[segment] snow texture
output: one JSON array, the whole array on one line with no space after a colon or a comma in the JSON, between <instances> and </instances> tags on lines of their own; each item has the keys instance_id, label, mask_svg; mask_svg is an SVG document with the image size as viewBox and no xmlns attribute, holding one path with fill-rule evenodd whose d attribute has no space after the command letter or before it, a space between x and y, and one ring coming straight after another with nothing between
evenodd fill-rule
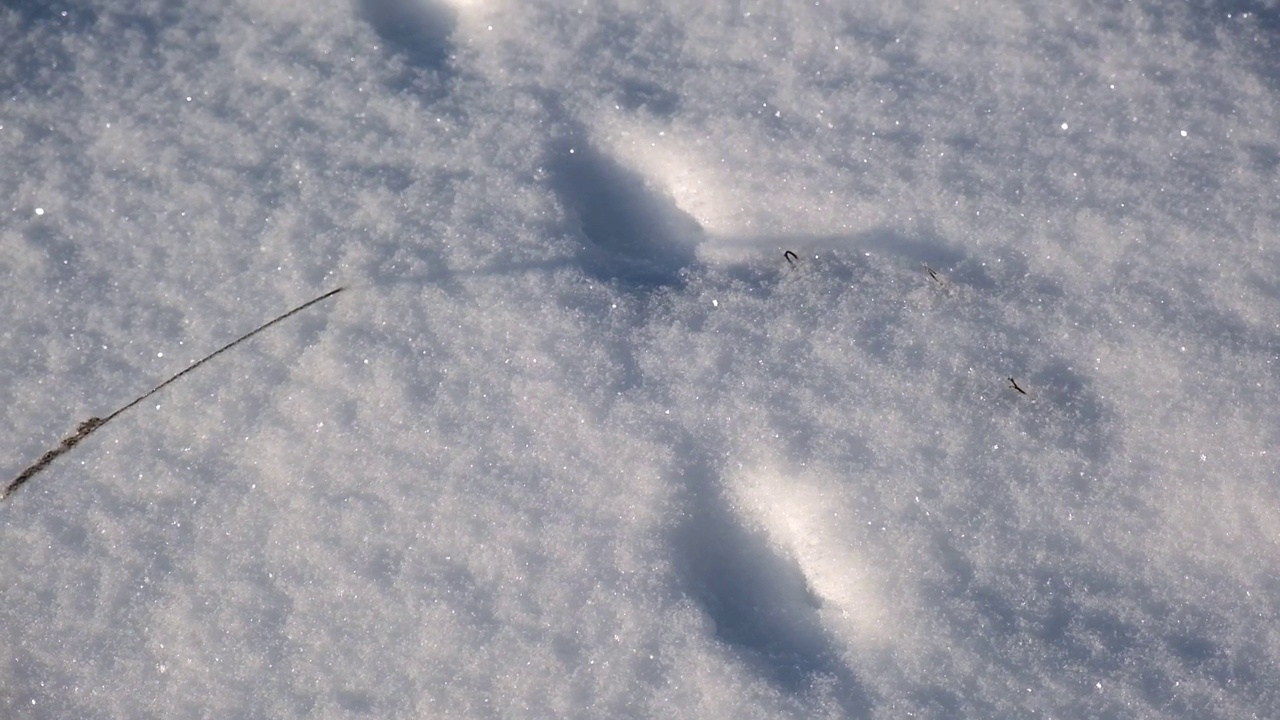
<instances>
[{"instance_id":1,"label":"snow texture","mask_svg":"<svg viewBox=\"0 0 1280 720\"><path fill-rule=\"evenodd\" d=\"M1280 706L1280 25L1275 0L948 2L369 0L338 1L12 0L0 8L0 405L0 470L14 478L88 418L103 416L262 322L340 285L347 291L247 340L92 433L0 505L0 714L7 718L577 717L726 718L1267 718Z\"/></svg>"}]
</instances>

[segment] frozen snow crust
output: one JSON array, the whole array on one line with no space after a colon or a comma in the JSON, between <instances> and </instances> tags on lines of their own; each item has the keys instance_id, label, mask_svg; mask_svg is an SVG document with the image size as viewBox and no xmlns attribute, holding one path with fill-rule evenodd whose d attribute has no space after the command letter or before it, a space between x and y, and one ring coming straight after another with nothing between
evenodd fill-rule
<instances>
[{"instance_id":1,"label":"frozen snow crust","mask_svg":"<svg viewBox=\"0 0 1280 720\"><path fill-rule=\"evenodd\" d=\"M0 8L0 198L1 468L12 478L91 416L100 416L275 315L340 285L348 290L215 359L79 443L0 506L0 715L16 718L834 717L1269 717L1280 704L1280 184L1280 10L1274 3L1044 2L944 3L622 2L78 2L64 7L20 0Z\"/></svg>"}]
</instances>

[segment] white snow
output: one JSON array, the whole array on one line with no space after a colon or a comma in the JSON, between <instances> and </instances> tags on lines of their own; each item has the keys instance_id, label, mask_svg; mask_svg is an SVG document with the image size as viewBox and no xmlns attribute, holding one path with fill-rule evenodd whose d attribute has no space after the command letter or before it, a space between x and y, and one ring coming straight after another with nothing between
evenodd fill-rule
<instances>
[{"instance_id":1,"label":"white snow","mask_svg":"<svg viewBox=\"0 0 1280 720\"><path fill-rule=\"evenodd\" d=\"M1280 703L1280 472L1280 10L1274 2L701 2L588 3L410 0L18 3L0 7L0 209L0 471L15 477L91 417L103 417L210 352L286 310L341 285L348 289L237 346L95 431L0 505L0 715L17 718L416 717L1268 717Z\"/></svg>"}]
</instances>

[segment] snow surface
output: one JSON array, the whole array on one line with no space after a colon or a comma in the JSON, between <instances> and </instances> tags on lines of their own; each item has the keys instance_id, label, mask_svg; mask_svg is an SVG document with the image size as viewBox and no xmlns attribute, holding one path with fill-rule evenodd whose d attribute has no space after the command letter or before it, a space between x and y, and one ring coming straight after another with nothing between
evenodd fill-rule
<instances>
[{"instance_id":1,"label":"snow surface","mask_svg":"<svg viewBox=\"0 0 1280 720\"><path fill-rule=\"evenodd\" d=\"M261 322L339 285L348 290L236 347L94 433L0 505L0 714L7 718L834 717L1269 717L1280 707L1280 9L1274 0L893 2L389 0L325 1L11 0L0 8L0 404L0 469L14 477L91 416L102 416Z\"/></svg>"}]
</instances>

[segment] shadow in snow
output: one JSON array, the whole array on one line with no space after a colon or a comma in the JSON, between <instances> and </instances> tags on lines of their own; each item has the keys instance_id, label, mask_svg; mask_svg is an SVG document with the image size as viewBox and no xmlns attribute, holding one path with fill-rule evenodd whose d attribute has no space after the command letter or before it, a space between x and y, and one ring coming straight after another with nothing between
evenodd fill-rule
<instances>
[{"instance_id":1,"label":"shadow in snow","mask_svg":"<svg viewBox=\"0 0 1280 720\"><path fill-rule=\"evenodd\" d=\"M369 714L373 712L376 704L372 695L368 692L363 690L340 689L335 691L335 700L345 711L360 714Z\"/></svg>"},{"instance_id":2,"label":"shadow in snow","mask_svg":"<svg viewBox=\"0 0 1280 720\"><path fill-rule=\"evenodd\" d=\"M778 552L763 533L743 526L713 480L714 471L704 461L687 470L686 486L693 497L686 520L673 536L678 553L677 566L684 587L713 620L718 638L741 651L741 658L762 676L788 692L803 693L820 677L836 679L836 698L849 717L865 715L872 705L864 687L839 658L838 652L822 626L819 614L822 600L814 594L796 561Z\"/></svg>"},{"instance_id":3,"label":"shadow in snow","mask_svg":"<svg viewBox=\"0 0 1280 720\"><path fill-rule=\"evenodd\" d=\"M388 79L387 88L394 93L409 93L418 97L427 104L442 98L448 93L453 72L451 65L454 48L452 38L457 23L456 12L437 0L354 0L358 16L368 23L385 44L386 51L393 57L403 58L403 65Z\"/></svg>"},{"instance_id":4,"label":"shadow in snow","mask_svg":"<svg viewBox=\"0 0 1280 720\"><path fill-rule=\"evenodd\" d=\"M678 208L673 201L652 189L641 176L584 143L572 144L563 142L553 149L553 156L548 163L553 188L564 205L575 218L584 240L580 259L586 273L603 280L618 279L650 287L679 285L681 271L696 263L696 244L702 236L702 229L693 218Z\"/></svg>"},{"instance_id":5,"label":"shadow in snow","mask_svg":"<svg viewBox=\"0 0 1280 720\"><path fill-rule=\"evenodd\" d=\"M855 233L839 234L773 234L753 236L737 236L708 243L708 254L733 260L738 255L753 260L766 251L782 252L789 250L799 253L803 264L812 265L813 255L835 253L842 256L865 253L907 260L953 274L957 268L964 266L967 256L940 237L924 232L908 232L881 226ZM971 272L965 283L986 289L991 283L990 278Z\"/></svg>"},{"instance_id":6,"label":"shadow in snow","mask_svg":"<svg viewBox=\"0 0 1280 720\"><path fill-rule=\"evenodd\" d=\"M456 25L456 17L453 11L440 3L429 0L356 0L359 16L370 24L391 50L402 55L411 67L440 71L446 69L450 56L450 39Z\"/></svg>"},{"instance_id":7,"label":"shadow in snow","mask_svg":"<svg viewBox=\"0 0 1280 720\"><path fill-rule=\"evenodd\" d=\"M1059 360L1044 365L1029 375L1029 383L1035 390L1039 398L1066 413L1065 422L1045 413L1027 413L1022 420L1031 437L1046 439L1061 448L1076 450L1086 460L1096 463L1107 462L1118 441L1113 432L1114 410L1100 395L1089 378L1076 371L1069 365Z\"/></svg>"},{"instance_id":8,"label":"shadow in snow","mask_svg":"<svg viewBox=\"0 0 1280 720\"><path fill-rule=\"evenodd\" d=\"M675 92L666 88L655 82L637 77L628 77L619 79L616 97L619 105L624 109L632 112L644 110L661 117L670 117L680 108L680 96Z\"/></svg>"}]
</instances>

